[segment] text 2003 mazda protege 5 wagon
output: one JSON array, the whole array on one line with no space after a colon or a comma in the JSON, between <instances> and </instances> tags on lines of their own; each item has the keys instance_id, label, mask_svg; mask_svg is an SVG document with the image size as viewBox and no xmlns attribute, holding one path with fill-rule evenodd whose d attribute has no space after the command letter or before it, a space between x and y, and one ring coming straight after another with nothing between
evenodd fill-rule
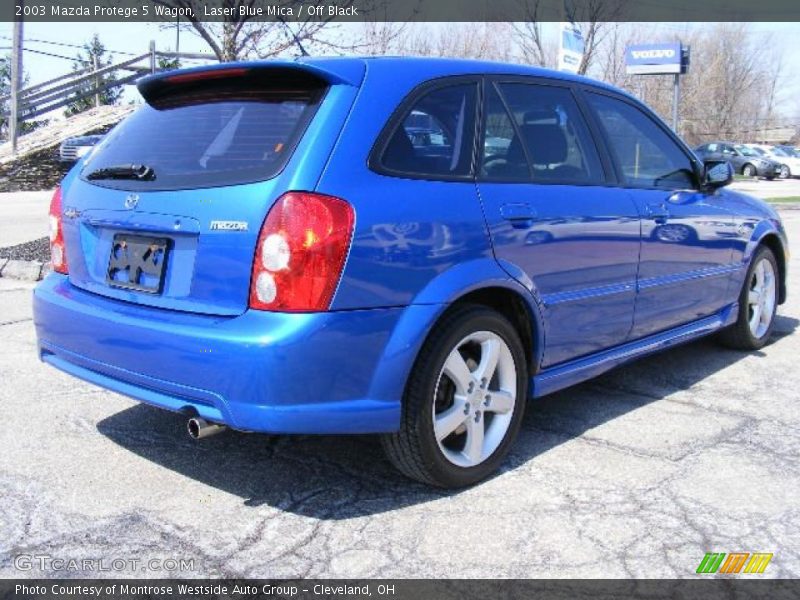
<instances>
[{"instance_id":1,"label":"text 2003 mazda protege 5 wagon","mask_svg":"<svg viewBox=\"0 0 800 600\"><path fill-rule=\"evenodd\" d=\"M625 93L583 78L521 66L454 60L383 58L340 58L230 64L149 76L138 84L146 104L118 126L68 174L53 198L50 216L54 271L35 290L35 321L42 360L78 377L160 407L186 413L195 437L226 426L242 431L281 433L381 433L389 458L408 477L447 487L474 483L498 468L518 431L527 400L577 383L643 354L715 332L734 347L757 349L769 339L777 305L785 299L787 241L779 216L763 202L721 188L732 180L728 162L702 163L651 111Z\"/></svg>"}]
</instances>

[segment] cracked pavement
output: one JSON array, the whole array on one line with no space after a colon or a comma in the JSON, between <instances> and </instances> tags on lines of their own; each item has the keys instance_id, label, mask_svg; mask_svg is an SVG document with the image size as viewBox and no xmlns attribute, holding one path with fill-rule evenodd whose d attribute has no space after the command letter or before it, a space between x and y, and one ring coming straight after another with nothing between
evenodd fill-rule
<instances>
[{"instance_id":1,"label":"cracked pavement","mask_svg":"<svg viewBox=\"0 0 800 600\"><path fill-rule=\"evenodd\" d=\"M31 285L0 279L0 398L5 415L0 434L0 577L94 576L92 571L17 570L15 556L45 554L64 559L193 559L192 571L109 571L103 576L348 577L470 578L475 577L691 577L705 552L773 552L775 556L762 577L800 577L800 407L800 334L800 255L790 265L789 302L780 307L774 342L761 351L747 354L724 349L708 339L640 360L591 381L530 404L520 436L500 474L478 486L460 492L435 491L400 477L386 461L375 437L274 437L230 432L196 443L185 434L185 419L83 383L38 362L30 306ZM800 211L782 213L792 241L800 240Z\"/></svg>"}]
</instances>

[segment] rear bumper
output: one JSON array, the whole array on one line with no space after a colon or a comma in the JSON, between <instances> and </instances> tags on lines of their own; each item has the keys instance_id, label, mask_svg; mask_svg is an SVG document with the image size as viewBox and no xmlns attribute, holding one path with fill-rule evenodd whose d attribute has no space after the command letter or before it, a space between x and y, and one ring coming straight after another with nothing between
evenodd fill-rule
<instances>
[{"instance_id":1,"label":"rear bumper","mask_svg":"<svg viewBox=\"0 0 800 600\"><path fill-rule=\"evenodd\" d=\"M279 433L371 433L395 431L399 425L402 386L416 351L414 344L402 343L402 353L392 348L398 322L425 322L432 308L427 306L306 314L295 314L248 311L238 317L214 317L145 308L97 296L72 286L64 275L50 274L34 292L34 317L41 360L84 380L165 409L195 414L240 430Z\"/></svg>"}]
</instances>

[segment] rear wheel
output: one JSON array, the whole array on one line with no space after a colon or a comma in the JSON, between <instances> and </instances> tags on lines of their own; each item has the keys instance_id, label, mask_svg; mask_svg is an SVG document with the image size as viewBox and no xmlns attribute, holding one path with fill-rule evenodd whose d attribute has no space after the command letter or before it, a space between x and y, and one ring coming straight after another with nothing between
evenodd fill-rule
<instances>
[{"instance_id":1,"label":"rear wheel","mask_svg":"<svg viewBox=\"0 0 800 600\"><path fill-rule=\"evenodd\" d=\"M750 164L745 164L742 170L742 174L747 177L755 177L757 172L754 166Z\"/></svg>"},{"instance_id":2,"label":"rear wheel","mask_svg":"<svg viewBox=\"0 0 800 600\"><path fill-rule=\"evenodd\" d=\"M463 487L480 481L496 470L507 453L519 429L527 396L527 374L525 355L519 336L512 325L501 314L481 306L465 306L452 312L437 325L421 351L407 385L400 431L383 437L383 446L390 461L404 474L421 482L447 488Z\"/></svg>"},{"instance_id":3,"label":"rear wheel","mask_svg":"<svg viewBox=\"0 0 800 600\"><path fill-rule=\"evenodd\" d=\"M786 165L782 165L780 169L780 172L779 177L782 179L786 179L790 177L791 177L791 173L790 168Z\"/></svg>"},{"instance_id":4,"label":"rear wheel","mask_svg":"<svg viewBox=\"0 0 800 600\"><path fill-rule=\"evenodd\" d=\"M720 339L726 346L743 350L754 350L763 347L767 342L772 332L777 307L779 282L777 263L771 249L761 245L757 250L751 262L739 299L739 313L736 323L722 332Z\"/></svg>"}]
</instances>

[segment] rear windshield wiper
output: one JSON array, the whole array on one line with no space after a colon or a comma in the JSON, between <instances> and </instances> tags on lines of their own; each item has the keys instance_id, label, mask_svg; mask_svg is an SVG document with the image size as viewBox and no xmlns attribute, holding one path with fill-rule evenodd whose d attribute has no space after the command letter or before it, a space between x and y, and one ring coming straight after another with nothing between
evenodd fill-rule
<instances>
[{"instance_id":1,"label":"rear windshield wiper","mask_svg":"<svg viewBox=\"0 0 800 600\"><path fill-rule=\"evenodd\" d=\"M144 181L150 181L156 178L155 172L151 167L140 164L122 164L97 169L89 173L85 178L89 180L110 179L132 179Z\"/></svg>"}]
</instances>

